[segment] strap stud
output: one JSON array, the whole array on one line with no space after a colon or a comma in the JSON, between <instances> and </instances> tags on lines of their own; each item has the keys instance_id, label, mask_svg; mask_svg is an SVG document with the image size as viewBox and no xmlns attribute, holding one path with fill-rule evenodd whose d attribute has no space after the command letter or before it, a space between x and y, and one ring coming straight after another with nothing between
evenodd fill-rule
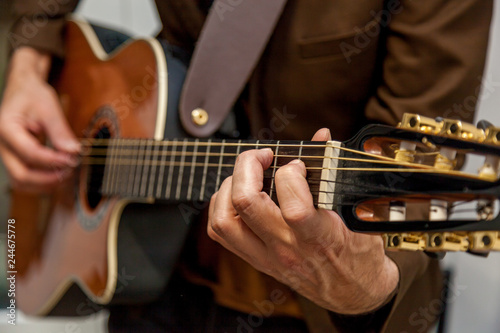
<instances>
[{"instance_id":1,"label":"strap stud","mask_svg":"<svg viewBox=\"0 0 500 333\"><path fill-rule=\"evenodd\" d=\"M208 122L208 118L209 118L208 114L204 109L200 108L195 108L191 113L191 118L194 123L199 126L203 126Z\"/></svg>"}]
</instances>

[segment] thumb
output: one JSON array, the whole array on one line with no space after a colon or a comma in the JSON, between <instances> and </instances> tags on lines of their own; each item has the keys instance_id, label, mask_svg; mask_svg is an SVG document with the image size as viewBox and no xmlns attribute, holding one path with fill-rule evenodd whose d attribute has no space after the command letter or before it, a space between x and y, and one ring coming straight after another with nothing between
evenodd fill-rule
<instances>
[{"instance_id":1,"label":"thumb","mask_svg":"<svg viewBox=\"0 0 500 333\"><path fill-rule=\"evenodd\" d=\"M329 129L327 128L322 128L315 133L311 141L327 141L331 140L331 134Z\"/></svg>"},{"instance_id":2,"label":"thumb","mask_svg":"<svg viewBox=\"0 0 500 333\"><path fill-rule=\"evenodd\" d=\"M57 98L54 93L46 102L44 106L46 109L44 113L45 116L40 121L55 149L61 151L71 154L76 154L80 152L81 148L80 144L70 127L65 117L61 106Z\"/></svg>"}]
</instances>

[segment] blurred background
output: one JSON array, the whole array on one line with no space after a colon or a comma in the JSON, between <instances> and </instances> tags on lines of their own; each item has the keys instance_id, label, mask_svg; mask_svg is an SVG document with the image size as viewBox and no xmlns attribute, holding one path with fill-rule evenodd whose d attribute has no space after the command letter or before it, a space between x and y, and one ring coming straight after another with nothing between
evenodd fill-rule
<instances>
[{"instance_id":1,"label":"blurred background","mask_svg":"<svg viewBox=\"0 0 500 333\"><path fill-rule=\"evenodd\" d=\"M449 286L450 296L446 318L446 333L457 332L473 332L496 333L500 331L500 253L492 253L487 259L462 253L448 253L442 262L443 267L451 271L453 279ZM58 319L41 320L20 316L15 327L7 324L5 308L7 301L5 269L5 225L8 218L8 208L9 202L7 181L3 166L0 161L0 332L104 332L106 317L105 313L86 318L66 320ZM119 29L132 35L154 35L160 28L160 23L152 0L83 0L78 8L78 13L88 19ZM495 124L500 126L500 51L500 20L495 19L500 15L500 7L495 5L495 10L489 49L488 61L484 76L478 79L475 85L484 84L477 120L486 119ZM0 0L0 87L3 86L7 51L6 44L6 32L10 24L9 17L9 0ZM475 167L469 164L465 166L473 172Z\"/></svg>"}]
</instances>

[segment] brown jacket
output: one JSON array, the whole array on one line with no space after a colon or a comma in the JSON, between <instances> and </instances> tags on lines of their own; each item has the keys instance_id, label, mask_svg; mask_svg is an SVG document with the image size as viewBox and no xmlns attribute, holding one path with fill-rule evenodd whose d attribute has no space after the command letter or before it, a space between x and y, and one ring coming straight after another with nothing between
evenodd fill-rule
<instances>
[{"instance_id":1,"label":"brown jacket","mask_svg":"<svg viewBox=\"0 0 500 333\"><path fill-rule=\"evenodd\" d=\"M448 1L444 0L404 1L361 0L357 1L289 0L263 55L249 80L246 99L253 135L262 139L308 139L319 127L329 127L335 139L347 139L366 122L380 122L395 124L404 112L413 112L431 116L456 117L472 121L485 58L493 1L477 0ZM421 332L430 325L437 304L441 301L438 263L421 253L390 253L399 268L401 276L398 292L385 326L387 332ZM269 298L277 283L257 272L226 251L217 249L220 253L216 263L201 255L199 265L218 269L218 279L210 282L220 303L244 311L254 311L254 300ZM61 36L63 23L62 15L72 10L78 1L66 1L51 8L41 8L38 0L19 0L15 2L15 13L21 17L8 37L14 47L26 44L49 51L60 56L64 54ZM164 25L160 36L189 50L194 48L206 16L199 8L196 0L157 0L158 10ZM301 315L295 302L287 302L281 307L277 307L275 314ZM48 14L52 18L47 22L36 22L36 13ZM430 318L417 311L430 308ZM227 5L238 5L234 0Z\"/></svg>"}]
</instances>

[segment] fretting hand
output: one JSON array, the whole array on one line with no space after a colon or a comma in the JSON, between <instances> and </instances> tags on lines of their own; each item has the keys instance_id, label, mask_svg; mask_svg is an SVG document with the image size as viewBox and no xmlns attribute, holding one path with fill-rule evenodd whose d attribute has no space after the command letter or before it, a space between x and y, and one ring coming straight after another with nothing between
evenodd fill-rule
<instances>
[{"instance_id":1,"label":"fretting hand","mask_svg":"<svg viewBox=\"0 0 500 333\"><path fill-rule=\"evenodd\" d=\"M209 236L245 260L257 269L272 276L324 308L343 314L359 314L371 311L384 304L396 288L399 280L399 272L394 262L385 255L382 238L378 236L355 233L348 230L339 216L334 212L321 209L315 209L306 178L306 167L301 161L295 160L277 170L275 177L275 184L279 203L279 207L262 191L264 171L271 165L274 153L269 149L247 151L237 158L233 176L226 179L217 193L213 195L210 203L208 227ZM324 141L330 138L329 130L319 130L312 139L316 141Z\"/></svg>"}]
</instances>

